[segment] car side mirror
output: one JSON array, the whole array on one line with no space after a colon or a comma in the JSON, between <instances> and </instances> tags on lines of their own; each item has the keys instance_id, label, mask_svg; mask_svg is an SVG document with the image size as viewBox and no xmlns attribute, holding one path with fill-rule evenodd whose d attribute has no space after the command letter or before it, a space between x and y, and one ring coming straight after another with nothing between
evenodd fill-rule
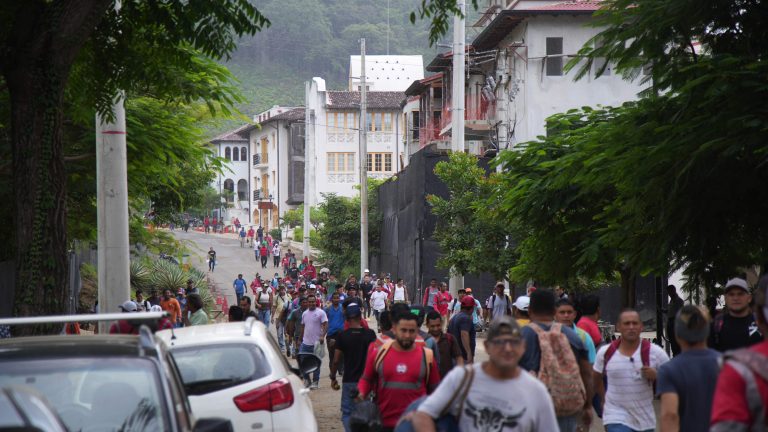
<instances>
[{"instance_id":1,"label":"car side mirror","mask_svg":"<svg viewBox=\"0 0 768 432\"><path fill-rule=\"evenodd\" d=\"M230 420L222 418L203 418L197 420L193 428L193 432L234 432L233 426Z\"/></svg>"},{"instance_id":2,"label":"car side mirror","mask_svg":"<svg viewBox=\"0 0 768 432\"><path fill-rule=\"evenodd\" d=\"M310 374L318 370L321 366L321 359L313 354L309 353L298 353L297 360L300 372L304 375Z\"/></svg>"}]
</instances>

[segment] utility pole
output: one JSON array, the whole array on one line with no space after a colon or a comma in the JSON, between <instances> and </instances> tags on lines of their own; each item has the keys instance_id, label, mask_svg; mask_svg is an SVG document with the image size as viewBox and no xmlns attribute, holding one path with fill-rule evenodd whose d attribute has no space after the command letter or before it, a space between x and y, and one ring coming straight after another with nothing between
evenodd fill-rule
<instances>
[{"instance_id":1,"label":"utility pole","mask_svg":"<svg viewBox=\"0 0 768 432\"><path fill-rule=\"evenodd\" d=\"M365 59L365 38L360 38L361 50L361 62L360 93L361 97L360 124L359 154L360 172L360 201L361 205L360 220L361 249L360 250L360 272L361 278L368 265L368 207L367 184L367 99Z\"/></svg>"},{"instance_id":2,"label":"utility pole","mask_svg":"<svg viewBox=\"0 0 768 432\"><path fill-rule=\"evenodd\" d=\"M310 135L311 131L311 116L310 101L311 81L305 82L305 129L304 133L305 147L305 157L304 196L303 235L303 257L310 257L310 217L311 195L311 187L310 183L314 180L310 174L312 171L312 166L314 158L314 145Z\"/></svg>"},{"instance_id":3,"label":"utility pole","mask_svg":"<svg viewBox=\"0 0 768 432\"><path fill-rule=\"evenodd\" d=\"M462 15L454 15L454 31L452 85L452 99L451 150L454 152L465 152L464 131L465 91L465 0L458 0L458 6ZM463 275L459 274L452 267L449 285L450 293L454 296L458 296L458 290L464 287L464 279Z\"/></svg>"},{"instance_id":4,"label":"utility pole","mask_svg":"<svg viewBox=\"0 0 768 432\"><path fill-rule=\"evenodd\" d=\"M96 114L97 205L98 273L98 289L99 311L105 313L118 312L118 306L130 298L130 269L128 223L127 158L125 108L123 92L116 97L112 107L114 118L113 122ZM106 334L108 330L108 322L99 322L99 332ZM120 1L115 6L119 13Z\"/></svg>"}]
</instances>

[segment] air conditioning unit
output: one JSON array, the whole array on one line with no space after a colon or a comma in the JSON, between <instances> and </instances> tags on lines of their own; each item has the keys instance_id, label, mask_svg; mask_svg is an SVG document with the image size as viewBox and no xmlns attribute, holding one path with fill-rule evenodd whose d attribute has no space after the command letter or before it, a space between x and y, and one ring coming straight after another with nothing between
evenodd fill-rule
<instances>
[{"instance_id":1,"label":"air conditioning unit","mask_svg":"<svg viewBox=\"0 0 768 432\"><path fill-rule=\"evenodd\" d=\"M257 201L261 199L261 190L254 190L253 193L253 200L256 201Z\"/></svg>"}]
</instances>

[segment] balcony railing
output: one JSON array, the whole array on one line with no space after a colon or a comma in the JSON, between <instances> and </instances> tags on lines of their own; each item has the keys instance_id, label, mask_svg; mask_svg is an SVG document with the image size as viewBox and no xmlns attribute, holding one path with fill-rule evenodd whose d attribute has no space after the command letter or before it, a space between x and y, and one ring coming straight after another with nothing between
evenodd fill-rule
<instances>
[{"instance_id":1,"label":"balcony railing","mask_svg":"<svg viewBox=\"0 0 768 432\"><path fill-rule=\"evenodd\" d=\"M261 160L261 159L260 155L256 154L255 154L252 156L253 160L253 166L259 165Z\"/></svg>"},{"instance_id":2,"label":"balcony railing","mask_svg":"<svg viewBox=\"0 0 768 432\"><path fill-rule=\"evenodd\" d=\"M262 195L261 192L261 190L254 190L253 193L253 200L256 201L260 200Z\"/></svg>"},{"instance_id":3,"label":"balcony railing","mask_svg":"<svg viewBox=\"0 0 768 432\"><path fill-rule=\"evenodd\" d=\"M268 164L268 154L261 153L263 154L255 154L252 156L253 160L253 166L255 167Z\"/></svg>"}]
</instances>

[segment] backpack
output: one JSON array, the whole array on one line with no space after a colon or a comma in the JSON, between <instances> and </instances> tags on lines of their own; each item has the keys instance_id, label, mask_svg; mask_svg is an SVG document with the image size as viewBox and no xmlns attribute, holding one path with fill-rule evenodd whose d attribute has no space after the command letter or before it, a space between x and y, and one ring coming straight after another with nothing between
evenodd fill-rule
<instances>
[{"instance_id":1,"label":"backpack","mask_svg":"<svg viewBox=\"0 0 768 432\"><path fill-rule=\"evenodd\" d=\"M722 329L724 325L724 318L725 312L720 312L722 313L717 314L713 320L712 339L714 343L714 347L718 347L720 344L720 336ZM756 318L754 314L752 314L752 318L756 323Z\"/></svg>"},{"instance_id":2,"label":"backpack","mask_svg":"<svg viewBox=\"0 0 768 432\"><path fill-rule=\"evenodd\" d=\"M463 410L464 405L473 381L475 371L472 365L462 367L464 374L458 386L438 417L435 421L435 427L438 432L460 432L459 423ZM409 413L416 411L426 398L425 395L410 404L406 409L395 427L394 432L415 432L412 422L412 417ZM451 414L450 409L457 400L459 401L459 408L457 417Z\"/></svg>"},{"instance_id":3,"label":"backpack","mask_svg":"<svg viewBox=\"0 0 768 432\"><path fill-rule=\"evenodd\" d=\"M382 365L385 357L394 343L395 339L390 339L383 343L379 349L375 358L374 364L374 368L379 378L379 382L383 382L382 373L383 369ZM430 349L422 346L423 359L426 363L426 372L424 378L425 387L428 388L429 378L434 357L434 352Z\"/></svg>"},{"instance_id":4,"label":"backpack","mask_svg":"<svg viewBox=\"0 0 768 432\"><path fill-rule=\"evenodd\" d=\"M509 295L503 294L506 298L507 304L506 311L506 315L512 315L512 309L511 311L512 303L511 299ZM498 296L494 293L491 298L491 300L490 309L493 310L495 299Z\"/></svg>"},{"instance_id":5,"label":"backpack","mask_svg":"<svg viewBox=\"0 0 768 432\"><path fill-rule=\"evenodd\" d=\"M758 386L756 376L768 382L768 357L747 348L727 352L724 357L725 364L729 365L741 376L745 383L745 396L752 422L749 430L765 431L766 418L766 408L768 401L763 401Z\"/></svg>"},{"instance_id":6,"label":"backpack","mask_svg":"<svg viewBox=\"0 0 768 432\"><path fill-rule=\"evenodd\" d=\"M552 399L557 417L571 416L577 414L586 404L586 392L581 376L579 366L567 336L563 333L561 324L553 323L549 331L543 330L540 326L535 324L530 326L538 336L541 358L538 379L547 387Z\"/></svg>"},{"instance_id":7,"label":"backpack","mask_svg":"<svg viewBox=\"0 0 768 432\"><path fill-rule=\"evenodd\" d=\"M611 342L604 355L603 368L602 372L606 390L608 383L606 372L607 364L608 362L618 349L622 338L618 338ZM641 348L640 346L641 362L642 366L646 367L650 366L650 356L651 342L645 339L641 339ZM653 393L656 394L656 383L654 380L653 387Z\"/></svg>"}]
</instances>

